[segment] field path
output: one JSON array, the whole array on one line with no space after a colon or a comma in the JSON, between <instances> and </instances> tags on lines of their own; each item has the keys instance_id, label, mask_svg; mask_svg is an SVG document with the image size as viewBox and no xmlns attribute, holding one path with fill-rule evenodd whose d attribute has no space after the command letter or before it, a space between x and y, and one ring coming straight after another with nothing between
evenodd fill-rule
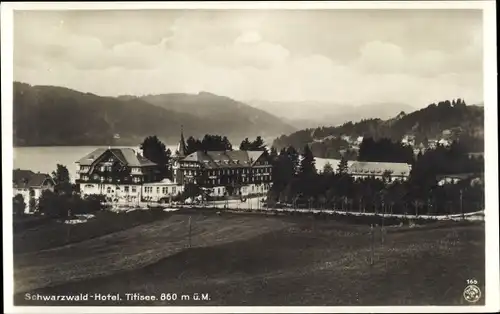
<instances>
[{"instance_id":1,"label":"field path","mask_svg":"<svg viewBox=\"0 0 500 314\"><path fill-rule=\"evenodd\" d=\"M17 293L95 277L102 276L146 266L178 252L186 248L188 244L188 215L174 215L169 218L85 241L56 248L29 253L14 255L14 275L15 281L14 292ZM213 215L208 216L196 215L192 217L192 247L198 247L209 246L247 239L255 236L284 228L292 224L272 217L233 216L225 215L221 217Z\"/></svg>"}]
</instances>

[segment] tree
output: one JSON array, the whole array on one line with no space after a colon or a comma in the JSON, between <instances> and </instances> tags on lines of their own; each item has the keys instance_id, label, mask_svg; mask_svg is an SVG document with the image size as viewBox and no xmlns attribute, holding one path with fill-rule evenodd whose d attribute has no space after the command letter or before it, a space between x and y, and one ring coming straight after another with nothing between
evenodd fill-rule
<instances>
[{"instance_id":1,"label":"tree","mask_svg":"<svg viewBox=\"0 0 500 314\"><path fill-rule=\"evenodd\" d=\"M252 150L259 151L264 151L266 150L266 146L263 139L262 140L261 136L257 136L256 140L252 142Z\"/></svg>"},{"instance_id":2,"label":"tree","mask_svg":"<svg viewBox=\"0 0 500 314\"><path fill-rule=\"evenodd\" d=\"M38 211L48 217L53 218L64 218L68 217L68 213L69 209L68 202L69 197L63 197L49 190L44 190L38 202Z\"/></svg>"},{"instance_id":3,"label":"tree","mask_svg":"<svg viewBox=\"0 0 500 314\"><path fill-rule=\"evenodd\" d=\"M328 162L324 165L323 169L323 173L326 174L331 174L333 173L333 169L332 165Z\"/></svg>"},{"instance_id":4,"label":"tree","mask_svg":"<svg viewBox=\"0 0 500 314\"><path fill-rule=\"evenodd\" d=\"M293 170L293 175L297 174L299 170L300 161L299 154L296 149L292 146L290 146L286 149L285 153L290 163Z\"/></svg>"},{"instance_id":5,"label":"tree","mask_svg":"<svg viewBox=\"0 0 500 314\"><path fill-rule=\"evenodd\" d=\"M358 158L359 161L380 162L391 162L412 163L413 159L413 150L410 146L405 146L399 142L394 142L389 138L382 138L375 140L372 138L364 138L360 146Z\"/></svg>"},{"instance_id":6,"label":"tree","mask_svg":"<svg viewBox=\"0 0 500 314\"><path fill-rule=\"evenodd\" d=\"M251 144L248 138L245 138L241 143L239 149L242 150L250 150Z\"/></svg>"},{"instance_id":7,"label":"tree","mask_svg":"<svg viewBox=\"0 0 500 314\"><path fill-rule=\"evenodd\" d=\"M147 136L141 144L140 147L143 152L143 156L151 161L155 163L159 166L160 174L160 178L171 178L171 171L169 163L170 161L170 154L165 145L165 144L160 141L156 135L154 136Z\"/></svg>"},{"instance_id":8,"label":"tree","mask_svg":"<svg viewBox=\"0 0 500 314\"><path fill-rule=\"evenodd\" d=\"M71 210L71 214L88 214L93 213L99 211L103 209L103 205L105 201L105 195L86 195L83 199L76 195L74 195L68 199L66 207Z\"/></svg>"},{"instance_id":9,"label":"tree","mask_svg":"<svg viewBox=\"0 0 500 314\"><path fill-rule=\"evenodd\" d=\"M20 194L18 194L13 197L13 213L16 215L23 215L25 212L26 202L25 204L24 197Z\"/></svg>"},{"instance_id":10,"label":"tree","mask_svg":"<svg viewBox=\"0 0 500 314\"><path fill-rule=\"evenodd\" d=\"M304 153L302 154L302 158L300 162L299 175L302 176L309 176L315 174L316 174L315 161L315 159L308 145L307 144L304 148Z\"/></svg>"},{"instance_id":11,"label":"tree","mask_svg":"<svg viewBox=\"0 0 500 314\"><path fill-rule=\"evenodd\" d=\"M383 174L382 175L382 179L384 182L385 183L391 183L392 179L392 172L388 170L385 170Z\"/></svg>"},{"instance_id":12,"label":"tree","mask_svg":"<svg viewBox=\"0 0 500 314\"><path fill-rule=\"evenodd\" d=\"M415 212L415 216L419 217L419 210L423 202L422 201L418 199L414 199L412 202L413 206L414 204Z\"/></svg>"},{"instance_id":13,"label":"tree","mask_svg":"<svg viewBox=\"0 0 500 314\"><path fill-rule=\"evenodd\" d=\"M193 138L195 137L190 136L186 141L186 155L188 155L192 153L197 151L202 150L202 148L201 141L198 139Z\"/></svg>"},{"instance_id":14,"label":"tree","mask_svg":"<svg viewBox=\"0 0 500 314\"><path fill-rule=\"evenodd\" d=\"M184 199L185 200L189 198L193 198L192 199L200 195L201 195L201 189L198 184L193 183L189 183L187 184L186 184L182 195Z\"/></svg>"},{"instance_id":15,"label":"tree","mask_svg":"<svg viewBox=\"0 0 500 314\"><path fill-rule=\"evenodd\" d=\"M56 170L52 172L52 178L56 184L54 189L57 194L64 194L68 195L72 193L73 187L70 181L69 172L66 166L59 164L57 164L57 166Z\"/></svg>"},{"instance_id":16,"label":"tree","mask_svg":"<svg viewBox=\"0 0 500 314\"><path fill-rule=\"evenodd\" d=\"M275 147L271 147L269 155L271 161L274 162L275 162L278 156L278 153Z\"/></svg>"},{"instance_id":17,"label":"tree","mask_svg":"<svg viewBox=\"0 0 500 314\"><path fill-rule=\"evenodd\" d=\"M344 175L348 173L348 164L347 159L342 156L342 157L338 165L337 170L337 174L342 175Z\"/></svg>"},{"instance_id":18,"label":"tree","mask_svg":"<svg viewBox=\"0 0 500 314\"><path fill-rule=\"evenodd\" d=\"M226 151L230 151L233 150L232 145L226 136L225 135L222 139L223 148L225 148L222 150Z\"/></svg>"},{"instance_id":19,"label":"tree","mask_svg":"<svg viewBox=\"0 0 500 314\"><path fill-rule=\"evenodd\" d=\"M257 136L257 137L254 141L250 142L247 137L246 139L241 142L240 146L240 150L262 151L264 151L266 150L266 146L261 136Z\"/></svg>"}]
</instances>

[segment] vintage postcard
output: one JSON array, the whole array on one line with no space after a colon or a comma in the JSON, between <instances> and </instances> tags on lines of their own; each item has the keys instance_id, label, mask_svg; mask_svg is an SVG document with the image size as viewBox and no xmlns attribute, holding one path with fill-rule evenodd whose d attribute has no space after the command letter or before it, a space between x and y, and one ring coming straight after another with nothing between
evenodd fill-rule
<instances>
[{"instance_id":1,"label":"vintage postcard","mask_svg":"<svg viewBox=\"0 0 500 314\"><path fill-rule=\"evenodd\" d=\"M316 2L2 3L2 108L4 301L5 313L254 312L495 312L499 310L496 26L495 1L414 1L368 2Z\"/></svg>"}]
</instances>

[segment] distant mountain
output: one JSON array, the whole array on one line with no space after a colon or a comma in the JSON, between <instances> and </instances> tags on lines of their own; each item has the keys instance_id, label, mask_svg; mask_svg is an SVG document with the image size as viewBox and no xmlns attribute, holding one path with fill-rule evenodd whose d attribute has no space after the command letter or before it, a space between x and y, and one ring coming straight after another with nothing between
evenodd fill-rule
<instances>
[{"instance_id":1,"label":"distant mountain","mask_svg":"<svg viewBox=\"0 0 500 314\"><path fill-rule=\"evenodd\" d=\"M452 101L443 101L436 104L432 104L425 108L409 113L401 112L390 119L364 119L355 123L350 121L339 126L333 127L307 128L276 139L272 145L278 149L291 145L301 150L305 145L311 145L313 152L318 157L338 156L338 149L346 149L347 143L336 139L344 135L353 138L360 136L378 138L389 138L397 142L405 135L414 135L416 144L423 143L430 139L438 139L443 137L443 131L448 130L447 134L451 133L453 137L464 139L471 151L480 151L484 149L484 108L476 105L466 105L462 100Z\"/></svg>"},{"instance_id":2,"label":"distant mountain","mask_svg":"<svg viewBox=\"0 0 500 314\"><path fill-rule=\"evenodd\" d=\"M257 134L265 138L276 136L276 134L286 134L297 130L272 114L232 99L228 97L216 95L208 92L201 92L197 94L171 94L149 95L140 97L139 99L159 107L179 113L192 114L201 121L209 121L227 130L226 133L237 134L237 137L253 137Z\"/></svg>"},{"instance_id":3,"label":"distant mountain","mask_svg":"<svg viewBox=\"0 0 500 314\"><path fill-rule=\"evenodd\" d=\"M336 103L306 101L300 102L280 102L255 100L247 102L252 106L268 112L299 129L310 128L314 128L324 126L334 126L342 124L349 121L356 121L373 118L387 119L394 116L402 111L409 112L413 111L417 108L404 104L394 103L378 103L354 106L350 106Z\"/></svg>"},{"instance_id":4,"label":"distant mountain","mask_svg":"<svg viewBox=\"0 0 500 314\"><path fill-rule=\"evenodd\" d=\"M245 137L254 137L261 134L264 138L292 132L293 128L274 116L228 98L206 93L195 95L178 94L140 97L131 96L111 97L103 97L88 93L84 93L66 88L53 86L33 86L15 81L13 106L14 146L97 145L138 145L146 136L155 134L166 143L174 143L178 141L182 124L186 136L200 137L207 133L225 135L232 141L233 145L239 145L239 141ZM215 113L210 116L209 111L213 109ZM161 99L167 99L162 105ZM159 105L151 104L155 102Z\"/></svg>"}]
</instances>

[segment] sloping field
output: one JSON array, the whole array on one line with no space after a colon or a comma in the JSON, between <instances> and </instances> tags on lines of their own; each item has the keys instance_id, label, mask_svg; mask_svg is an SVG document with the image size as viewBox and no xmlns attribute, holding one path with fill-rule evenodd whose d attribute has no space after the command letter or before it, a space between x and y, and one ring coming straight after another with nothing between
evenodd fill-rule
<instances>
[{"instance_id":1,"label":"sloping field","mask_svg":"<svg viewBox=\"0 0 500 314\"><path fill-rule=\"evenodd\" d=\"M17 256L16 264L16 291L15 304L24 305L293 305L467 305L462 296L467 279L475 279L485 295L484 286L484 225L480 223L445 223L414 230L393 228L386 234L382 243L380 234L375 234L374 265L369 264L371 238L366 227L346 225L331 221L315 221L307 218L265 217L258 215L231 215L193 216L193 248L185 249L188 216L177 214L166 220L57 249ZM174 301L88 301L81 303L34 301L24 301L24 292L47 294L119 293L122 298L127 293L140 293L160 297L162 293L175 293L179 298ZM181 295L210 294L209 300L181 300ZM484 304L484 299L475 304Z\"/></svg>"},{"instance_id":2,"label":"sloping field","mask_svg":"<svg viewBox=\"0 0 500 314\"><path fill-rule=\"evenodd\" d=\"M24 291L57 284L99 276L109 275L115 272L143 267L185 249L188 245L188 215L173 215L172 217L152 223L140 225L132 228L84 241L60 247L31 253L17 254L14 257L15 292ZM272 218L240 216L235 215L221 217L214 215L209 216L197 215L192 217L192 246L199 246L215 245L244 239L285 227L287 223Z\"/></svg>"}]
</instances>

